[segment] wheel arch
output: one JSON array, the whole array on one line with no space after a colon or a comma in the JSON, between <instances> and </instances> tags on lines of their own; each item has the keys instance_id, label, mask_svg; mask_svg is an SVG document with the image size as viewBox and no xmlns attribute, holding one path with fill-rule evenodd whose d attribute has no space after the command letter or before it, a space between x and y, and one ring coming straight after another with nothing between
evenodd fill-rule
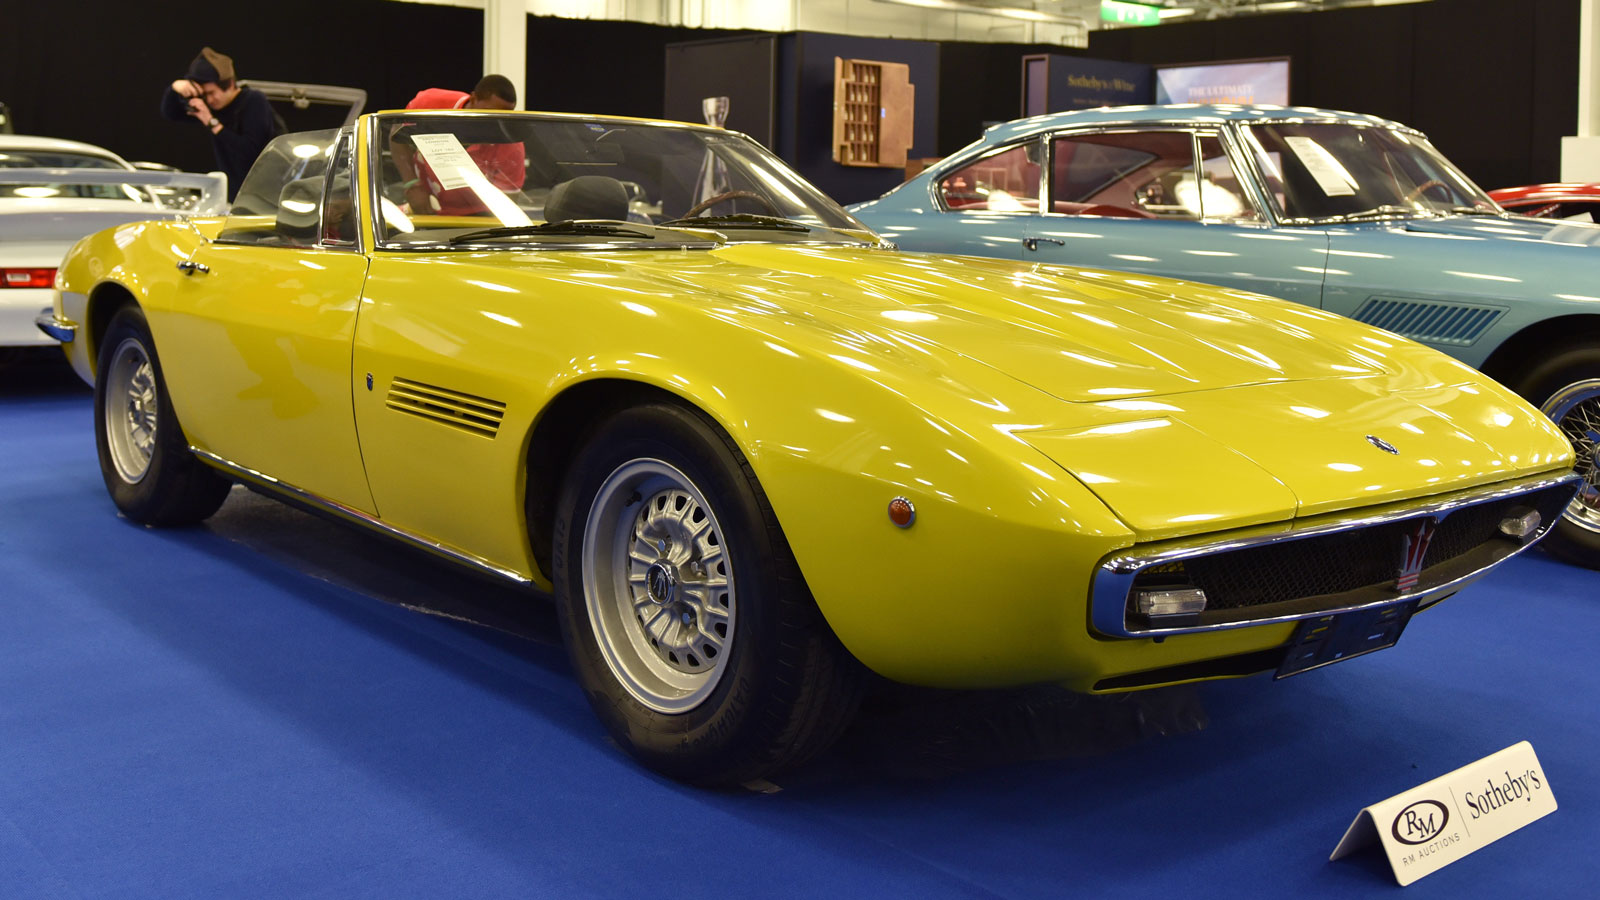
<instances>
[{"instance_id":1,"label":"wheel arch","mask_svg":"<svg viewBox=\"0 0 1600 900\"><path fill-rule=\"evenodd\" d=\"M1524 373L1543 355L1556 348L1563 349L1589 342L1600 344L1600 314L1572 314L1543 320L1530 325L1506 339L1493 351L1480 368L1483 373L1509 386L1513 386L1520 375Z\"/></svg>"},{"instance_id":2,"label":"wheel arch","mask_svg":"<svg viewBox=\"0 0 1600 900\"><path fill-rule=\"evenodd\" d=\"M92 288L88 295L85 321L87 342L85 348L89 370L97 375L98 357L102 339L111 321L119 310L128 305L139 306L138 300L132 291L116 281L105 281Z\"/></svg>"},{"instance_id":3,"label":"wheel arch","mask_svg":"<svg viewBox=\"0 0 1600 900\"><path fill-rule=\"evenodd\" d=\"M524 501L532 558L547 581L552 575L552 540L556 503L563 475L590 432L620 410L653 402L670 403L700 414L731 439L731 435L723 423L702 404L689 397L645 381L611 375L587 379L564 388L544 407L529 432L523 461L527 478Z\"/></svg>"}]
</instances>

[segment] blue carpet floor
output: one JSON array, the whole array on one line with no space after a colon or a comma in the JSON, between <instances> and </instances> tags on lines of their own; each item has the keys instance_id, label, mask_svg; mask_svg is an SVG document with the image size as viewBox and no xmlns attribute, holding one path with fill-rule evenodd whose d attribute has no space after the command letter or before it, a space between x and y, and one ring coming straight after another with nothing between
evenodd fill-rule
<instances>
[{"instance_id":1,"label":"blue carpet floor","mask_svg":"<svg viewBox=\"0 0 1600 900\"><path fill-rule=\"evenodd\" d=\"M895 763L926 758L915 737L886 746L868 722L829 756L783 780L778 793L697 791L646 774L607 742L571 679L546 606L238 491L206 528L148 531L116 517L94 462L89 396L51 369L0 385L0 877L0 898L423 897L657 897L692 900L739 897L1357 897L1399 891L1377 854L1331 864L1325 858L1359 808L1526 738L1540 755L1561 808L1556 813L1406 889L1410 897L1600 896L1599 694L1600 576L1532 554L1413 622L1395 649L1274 684L1267 677L1211 684L1177 695L1178 719L1207 720L1092 754L1093 734L1051 753L975 747L942 774ZM1073 730L1070 703L1055 721L1046 729Z\"/></svg>"}]
</instances>

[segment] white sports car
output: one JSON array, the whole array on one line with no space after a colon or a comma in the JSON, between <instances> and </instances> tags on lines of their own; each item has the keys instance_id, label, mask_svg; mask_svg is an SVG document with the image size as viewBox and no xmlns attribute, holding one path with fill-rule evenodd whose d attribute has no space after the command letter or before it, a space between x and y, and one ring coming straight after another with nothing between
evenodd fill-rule
<instances>
[{"instance_id":1,"label":"white sports car","mask_svg":"<svg viewBox=\"0 0 1600 900\"><path fill-rule=\"evenodd\" d=\"M54 340L35 325L37 317L51 308L56 267L77 239L109 226L126 222L220 212L225 205L226 179L221 173L203 174L140 172L119 156L95 145L44 137L0 133L0 358L16 348L50 345ZM173 208L154 190L170 186L200 191L200 199L184 211Z\"/></svg>"}]
</instances>

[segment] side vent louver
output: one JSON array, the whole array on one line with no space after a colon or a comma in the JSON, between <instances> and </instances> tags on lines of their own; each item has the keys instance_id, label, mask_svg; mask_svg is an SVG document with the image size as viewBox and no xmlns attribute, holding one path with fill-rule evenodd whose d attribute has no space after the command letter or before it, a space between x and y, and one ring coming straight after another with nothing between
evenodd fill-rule
<instances>
[{"instance_id":1,"label":"side vent louver","mask_svg":"<svg viewBox=\"0 0 1600 900\"><path fill-rule=\"evenodd\" d=\"M496 435L504 416L505 403L397 377L392 380L385 403L389 408L445 424L467 432L490 438Z\"/></svg>"},{"instance_id":2,"label":"side vent louver","mask_svg":"<svg viewBox=\"0 0 1600 900\"><path fill-rule=\"evenodd\" d=\"M1357 320L1419 341L1460 346L1472 345L1505 311L1499 307L1417 300L1404 300L1371 297L1351 316Z\"/></svg>"}]
</instances>

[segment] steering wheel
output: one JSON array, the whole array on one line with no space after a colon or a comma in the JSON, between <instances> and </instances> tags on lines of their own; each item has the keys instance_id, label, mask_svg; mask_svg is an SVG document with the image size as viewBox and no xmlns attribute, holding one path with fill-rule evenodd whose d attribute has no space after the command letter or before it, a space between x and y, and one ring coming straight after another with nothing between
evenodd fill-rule
<instances>
[{"instance_id":1,"label":"steering wheel","mask_svg":"<svg viewBox=\"0 0 1600 900\"><path fill-rule=\"evenodd\" d=\"M1409 203L1419 199L1423 193L1430 189L1437 187L1449 188L1445 183L1437 179L1430 179L1417 186L1405 195L1404 202Z\"/></svg>"},{"instance_id":2,"label":"steering wheel","mask_svg":"<svg viewBox=\"0 0 1600 900\"><path fill-rule=\"evenodd\" d=\"M737 199L750 199L758 201L772 214L777 214L778 210L763 196L753 191L745 190L735 190L713 196L697 204L685 212L681 218L689 218L694 217L722 202Z\"/></svg>"}]
</instances>

